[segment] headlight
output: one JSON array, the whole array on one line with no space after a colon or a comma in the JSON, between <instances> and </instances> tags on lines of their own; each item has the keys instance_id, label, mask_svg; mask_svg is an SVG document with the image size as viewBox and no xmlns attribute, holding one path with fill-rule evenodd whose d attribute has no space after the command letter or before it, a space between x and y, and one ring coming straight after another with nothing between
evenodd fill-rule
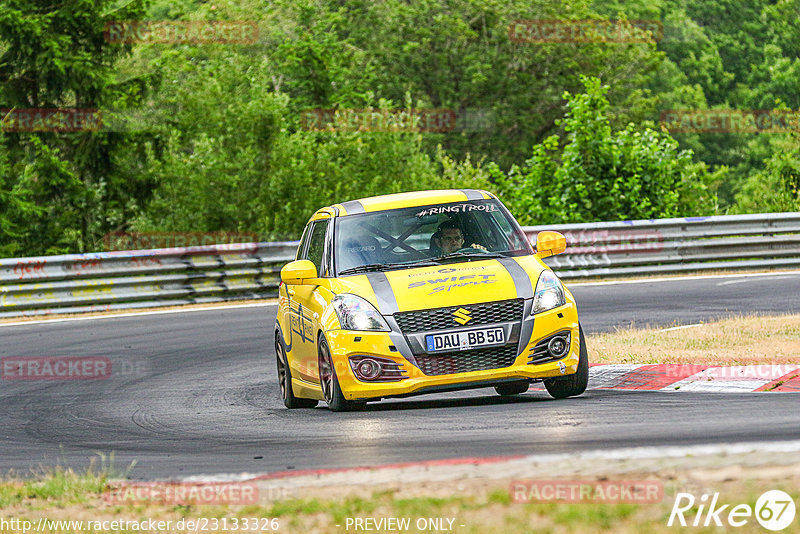
<instances>
[{"instance_id":1,"label":"headlight","mask_svg":"<svg viewBox=\"0 0 800 534\"><path fill-rule=\"evenodd\" d=\"M561 282L555 274L547 269L540 274L535 291L532 314L537 314L566 304L565 294Z\"/></svg>"},{"instance_id":2,"label":"headlight","mask_svg":"<svg viewBox=\"0 0 800 534\"><path fill-rule=\"evenodd\" d=\"M366 330L389 331L389 326L380 314L369 302L362 298L351 294L339 294L333 298L332 303L337 314L342 329L349 330L358 330L362 331Z\"/></svg>"}]
</instances>

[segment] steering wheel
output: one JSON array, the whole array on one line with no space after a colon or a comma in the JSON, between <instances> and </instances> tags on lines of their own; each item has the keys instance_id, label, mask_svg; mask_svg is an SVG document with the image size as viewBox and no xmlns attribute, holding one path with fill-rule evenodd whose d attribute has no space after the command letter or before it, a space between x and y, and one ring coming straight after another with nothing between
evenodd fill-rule
<instances>
[{"instance_id":1,"label":"steering wheel","mask_svg":"<svg viewBox=\"0 0 800 534\"><path fill-rule=\"evenodd\" d=\"M457 253L478 252L486 252L486 250L481 249L473 247L465 247L456 251Z\"/></svg>"}]
</instances>

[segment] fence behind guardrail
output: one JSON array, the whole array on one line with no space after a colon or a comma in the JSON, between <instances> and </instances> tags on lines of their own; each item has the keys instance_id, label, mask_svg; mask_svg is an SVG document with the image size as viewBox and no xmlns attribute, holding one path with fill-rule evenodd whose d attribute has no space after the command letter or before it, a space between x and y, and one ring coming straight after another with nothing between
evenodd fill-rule
<instances>
[{"instance_id":1,"label":"fence behind guardrail","mask_svg":"<svg viewBox=\"0 0 800 534\"><path fill-rule=\"evenodd\" d=\"M280 267L294 258L297 242L245 243L8 259L0 259L0 317L70 313L223 301L277 296ZM568 247L566 253L544 259L561 277L567 279L689 272L689 271L788 268L800 266L800 212L533 226L523 229L534 242L539 230L558 230L567 236Z\"/></svg>"}]
</instances>

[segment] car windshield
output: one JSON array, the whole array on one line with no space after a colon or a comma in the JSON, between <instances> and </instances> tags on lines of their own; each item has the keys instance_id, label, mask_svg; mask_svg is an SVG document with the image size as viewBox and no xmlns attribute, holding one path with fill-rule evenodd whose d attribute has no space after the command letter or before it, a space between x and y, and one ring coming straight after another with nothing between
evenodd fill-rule
<instances>
[{"instance_id":1,"label":"car windshield","mask_svg":"<svg viewBox=\"0 0 800 534\"><path fill-rule=\"evenodd\" d=\"M490 199L421 206L348 216L337 218L335 230L335 261L338 274L349 274L363 271L410 267L423 264L438 264L453 259L460 261L490 257L528 255L531 250L524 234L505 208L496 200Z\"/></svg>"}]
</instances>

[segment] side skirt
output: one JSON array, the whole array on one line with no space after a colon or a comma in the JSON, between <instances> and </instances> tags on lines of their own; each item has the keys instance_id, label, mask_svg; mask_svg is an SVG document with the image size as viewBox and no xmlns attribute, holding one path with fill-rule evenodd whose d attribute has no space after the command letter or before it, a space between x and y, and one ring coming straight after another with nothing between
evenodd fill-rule
<instances>
[{"instance_id":1,"label":"side skirt","mask_svg":"<svg viewBox=\"0 0 800 534\"><path fill-rule=\"evenodd\" d=\"M293 377L292 382L293 392L297 397L314 399L324 401L324 396L321 388L319 384L315 384L298 378Z\"/></svg>"}]
</instances>

